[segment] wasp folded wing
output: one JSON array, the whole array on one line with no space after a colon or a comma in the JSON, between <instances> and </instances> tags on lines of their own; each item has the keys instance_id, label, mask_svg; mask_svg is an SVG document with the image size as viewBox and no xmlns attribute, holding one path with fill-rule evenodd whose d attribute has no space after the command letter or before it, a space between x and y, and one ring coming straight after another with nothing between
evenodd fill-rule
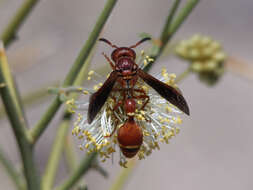
<instances>
[{"instance_id":1,"label":"wasp folded wing","mask_svg":"<svg viewBox=\"0 0 253 190\"><path fill-rule=\"evenodd\" d=\"M138 75L150 86L156 91L164 98L172 104L188 115L190 114L189 109L189 108L185 99L184 98L177 90L170 86L162 82L150 75L139 69L138 71Z\"/></svg>"},{"instance_id":2,"label":"wasp folded wing","mask_svg":"<svg viewBox=\"0 0 253 190\"><path fill-rule=\"evenodd\" d=\"M88 113L88 123L91 123L106 101L116 81L117 77L117 72L115 71L113 71L110 75L108 79L106 80L102 86L98 91L91 95L89 102Z\"/></svg>"}]
</instances>

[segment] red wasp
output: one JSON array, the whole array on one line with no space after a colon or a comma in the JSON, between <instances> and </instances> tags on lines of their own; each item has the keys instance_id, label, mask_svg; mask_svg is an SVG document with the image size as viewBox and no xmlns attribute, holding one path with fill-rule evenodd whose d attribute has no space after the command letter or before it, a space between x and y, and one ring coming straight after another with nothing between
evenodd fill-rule
<instances>
[{"instance_id":1,"label":"red wasp","mask_svg":"<svg viewBox=\"0 0 253 190\"><path fill-rule=\"evenodd\" d=\"M91 95L89 102L88 115L88 123L91 123L98 113L106 101L109 96L111 91L121 91L123 96L122 101L117 101L114 110L123 104L123 108L125 112L128 117L127 121L118 129L118 142L122 152L126 157L130 158L136 155L142 144L143 136L141 127L137 125L134 119L134 115L136 108L136 99L146 99L145 103L142 105L141 110L145 107L149 100L149 97L144 90L134 88L139 78L140 78L150 86L156 91L164 98L172 104L188 115L189 115L189 108L186 101L180 92L172 87L162 82L140 69L136 63L135 64L136 54L133 49L142 43L151 39L149 38L145 38L136 43L136 44L129 47L118 47L114 45L109 41L103 38L98 40L105 42L113 48L115 48L111 55L111 60L107 55L103 54L111 66L113 71L110 73L109 77L98 91ZM116 82L122 88L114 88ZM135 92L142 94L136 97Z\"/></svg>"}]
</instances>

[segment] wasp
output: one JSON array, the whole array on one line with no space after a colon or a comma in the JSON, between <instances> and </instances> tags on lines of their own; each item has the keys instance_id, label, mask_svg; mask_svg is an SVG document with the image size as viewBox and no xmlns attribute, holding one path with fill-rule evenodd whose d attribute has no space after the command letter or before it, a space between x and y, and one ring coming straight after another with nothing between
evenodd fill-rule
<instances>
[{"instance_id":1,"label":"wasp","mask_svg":"<svg viewBox=\"0 0 253 190\"><path fill-rule=\"evenodd\" d=\"M136 44L129 47L119 47L113 44L108 40L104 38L98 39L115 49L111 54L111 60L107 55L103 53L104 57L109 63L112 69L112 71L107 79L98 91L91 95L89 100L88 115L88 123L92 122L106 101L112 91L121 91L122 95L122 100L117 102L114 108L115 111L119 106L123 106L124 111L127 116L127 120L121 125L117 131L117 135L118 143L123 154L128 158L135 156L141 147L143 140L143 135L141 127L135 122L134 114L136 110L136 100L141 99L146 100L140 109L144 109L146 105L149 101L149 97L143 89L135 88L137 82L140 78L147 84L154 89L157 93L179 109L188 115L190 114L186 100L178 90L164 83L152 76L142 70L135 62L136 54L134 48L146 41L151 40L150 38L144 38L136 43ZM116 83L122 88L116 88L114 87ZM136 92L142 95L136 96Z\"/></svg>"}]
</instances>

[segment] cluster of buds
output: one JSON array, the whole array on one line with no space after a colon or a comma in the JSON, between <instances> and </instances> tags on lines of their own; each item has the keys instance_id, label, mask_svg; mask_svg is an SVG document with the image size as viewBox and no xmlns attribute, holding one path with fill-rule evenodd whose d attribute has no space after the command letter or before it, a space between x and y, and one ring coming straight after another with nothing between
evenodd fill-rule
<instances>
[{"instance_id":1,"label":"cluster of buds","mask_svg":"<svg viewBox=\"0 0 253 190\"><path fill-rule=\"evenodd\" d=\"M215 84L222 75L224 72L224 62L226 58L226 56L219 42L218 42L214 40L209 37L196 34L189 39L187 40L182 40L177 46L175 50L177 55L181 58L182 58L190 62L192 71L198 73L200 80L210 85L211 85Z\"/></svg>"}]
</instances>

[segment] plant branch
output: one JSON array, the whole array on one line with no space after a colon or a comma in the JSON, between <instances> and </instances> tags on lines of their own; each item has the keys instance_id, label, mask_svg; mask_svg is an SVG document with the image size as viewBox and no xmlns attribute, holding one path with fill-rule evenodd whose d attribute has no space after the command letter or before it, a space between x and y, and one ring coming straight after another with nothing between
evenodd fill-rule
<instances>
[{"instance_id":1,"label":"plant branch","mask_svg":"<svg viewBox=\"0 0 253 190\"><path fill-rule=\"evenodd\" d=\"M19 9L18 9L16 13L2 33L0 38L3 42L5 47L8 47L11 43L11 42L17 38L16 35L16 34L18 30L33 8L39 0L26 0Z\"/></svg>"},{"instance_id":2,"label":"plant branch","mask_svg":"<svg viewBox=\"0 0 253 190\"><path fill-rule=\"evenodd\" d=\"M86 155L85 159L82 160L79 166L78 166L70 177L69 179L65 180L65 182L57 188L54 190L68 190L72 188L79 180L90 168L91 167L94 160L97 154L96 153L93 153Z\"/></svg>"},{"instance_id":3,"label":"plant branch","mask_svg":"<svg viewBox=\"0 0 253 190\"><path fill-rule=\"evenodd\" d=\"M177 85L179 83L187 77L191 72L191 67L188 67L186 70L176 77L175 82Z\"/></svg>"},{"instance_id":4,"label":"plant branch","mask_svg":"<svg viewBox=\"0 0 253 190\"><path fill-rule=\"evenodd\" d=\"M182 24L187 18L192 11L194 7L198 4L199 0L189 0L187 1L185 6L181 9L178 15L174 18L176 11L180 2L176 0L175 0L171 10L173 12L168 15L165 25L158 41L160 41L160 45L158 51L153 55L151 55L154 60L154 62L150 63L144 68L144 71L147 72L149 71L153 64L160 56L163 52L164 49L170 40L180 27ZM167 28L167 30L165 26L169 27ZM166 34L167 32L167 36Z\"/></svg>"},{"instance_id":5,"label":"plant branch","mask_svg":"<svg viewBox=\"0 0 253 190\"><path fill-rule=\"evenodd\" d=\"M37 176L37 173L33 158L32 148L29 143L27 136L26 137L25 125L24 121L22 117L20 117L16 104L15 98L12 93L11 88L9 84L8 80L1 67L0 70L0 83L4 83L7 86L0 88L0 92L2 97L3 103L5 107L7 114L16 138L21 156L23 162L25 177L26 177L27 185L29 190L37 189L41 189L39 187L39 180ZM2 46L0 50L0 65L2 65L5 60L1 58L6 55L5 54Z\"/></svg>"},{"instance_id":6,"label":"plant branch","mask_svg":"<svg viewBox=\"0 0 253 190\"><path fill-rule=\"evenodd\" d=\"M26 0L18 10L7 26L2 33L0 38L3 42L5 47L8 47L11 43L11 42L17 38L16 35L16 34L18 30L33 8L39 0Z\"/></svg>"},{"instance_id":7,"label":"plant branch","mask_svg":"<svg viewBox=\"0 0 253 190\"><path fill-rule=\"evenodd\" d=\"M10 69L5 52L2 42L0 40L0 60L1 58L0 68L2 71L3 76L5 79L6 84L8 87L10 91L11 96L15 104L15 107L18 114L18 116L23 123L22 127L26 128L27 126L27 124L25 116L23 111L23 107L21 103L21 101L19 101L19 97L20 97L17 93L17 88L14 82L13 76L12 75Z\"/></svg>"},{"instance_id":8,"label":"plant branch","mask_svg":"<svg viewBox=\"0 0 253 190\"><path fill-rule=\"evenodd\" d=\"M89 37L72 67L65 80L62 86L65 87L72 85L75 79L79 72L89 55L102 29L112 10L117 1L118 0L107 0L107 1L104 8L95 25ZM34 144L44 131L49 123L52 119L60 107L62 103L59 98L59 96L57 96L49 107L36 126L32 129L31 134L33 138L33 142Z\"/></svg>"},{"instance_id":9,"label":"plant branch","mask_svg":"<svg viewBox=\"0 0 253 190\"><path fill-rule=\"evenodd\" d=\"M123 187L131 174L132 174L134 168L135 168L137 162L136 160L132 160L128 162L127 168L122 168L122 169L116 180L111 187L110 190L122 190L123 188Z\"/></svg>"},{"instance_id":10,"label":"plant branch","mask_svg":"<svg viewBox=\"0 0 253 190\"><path fill-rule=\"evenodd\" d=\"M48 162L42 181L42 190L51 190L52 188L58 166L59 161L61 157L60 156L63 150L64 142L66 140L69 127L72 115L72 114L65 110L62 120L62 122L59 127L57 133L57 135L53 144L53 146ZM81 85L88 72L88 68L90 64L93 54L94 51L92 51L85 62L75 81L74 80L74 85ZM71 94L73 99L74 98L76 94Z\"/></svg>"},{"instance_id":11,"label":"plant branch","mask_svg":"<svg viewBox=\"0 0 253 190\"><path fill-rule=\"evenodd\" d=\"M66 138L70 123L70 121L67 116L66 118L64 118L61 124L58 129L57 134L55 138L51 152L48 163L47 164L44 175L42 179L41 186L42 184L42 190L51 190L53 185L56 173L63 149L64 145L64 143L63 143L65 139Z\"/></svg>"},{"instance_id":12,"label":"plant branch","mask_svg":"<svg viewBox=\"0 0 253 190\"><path fill-rule=\"evenodd\" d=\"M21 175L18 172L11 162L6 158L5 154L1 148L0 149L0 164L1 162L7 172L9 176L12 180L16 186L18 190L24 190L25 188L25 182Z\"/></svg>"}]
</instances>

